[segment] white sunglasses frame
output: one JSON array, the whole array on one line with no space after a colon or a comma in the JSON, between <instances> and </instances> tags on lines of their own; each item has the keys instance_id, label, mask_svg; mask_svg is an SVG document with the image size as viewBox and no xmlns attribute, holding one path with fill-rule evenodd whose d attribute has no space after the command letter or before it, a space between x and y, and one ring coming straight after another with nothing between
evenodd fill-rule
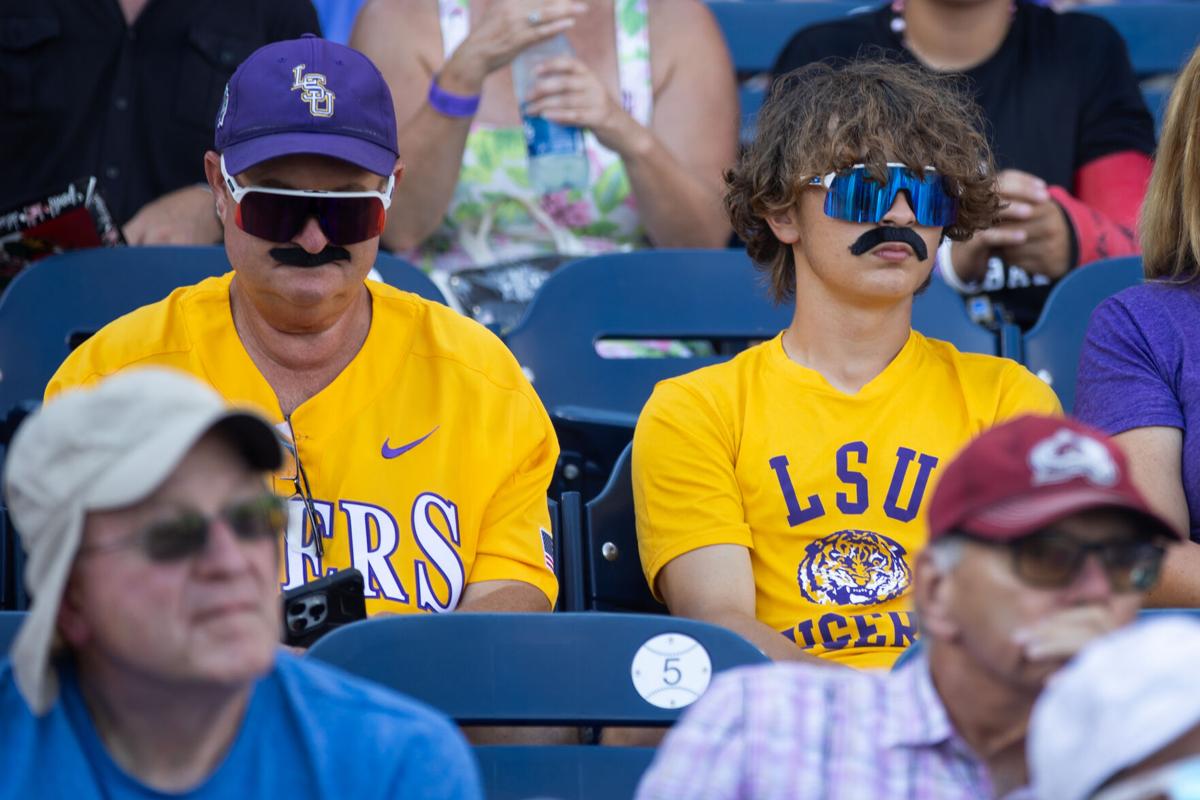
<instances>
[{"instance_id":1,"label":"white sunglasses frame","mask_svg":"<svg viewBox=\"0 0 1200 800\"><path fill-rule=\"evenodd\" d=\"M823 186L826 190L830 189L834 178L841 172L868 167L866 163L857 163L846 168L827 173L822 176L816 176L811 179L809 184L814 186L818 185ZM888 162L884 165L889 168L896 167L908 168L907 165L901 162ZM937 172L937 168L930 166L925 166L925 172Z\"/></svg>"},{"instance_id":2,"label":"white sunglasses frame","mask_svg":"<svg viewBox=\"0 0 1200 800\"><path fill-rule=\"evenodd\" d=\"M378 198L382 203L385 211L389 209L395 182L395 174L390 175L384 191L338 191L285 189L255 186L241 187L227 171L223 154L220 157L220 171L235 204L239 204L246 195L253 192L285 196L333 198Z\"/></svg>"}]
</instances>

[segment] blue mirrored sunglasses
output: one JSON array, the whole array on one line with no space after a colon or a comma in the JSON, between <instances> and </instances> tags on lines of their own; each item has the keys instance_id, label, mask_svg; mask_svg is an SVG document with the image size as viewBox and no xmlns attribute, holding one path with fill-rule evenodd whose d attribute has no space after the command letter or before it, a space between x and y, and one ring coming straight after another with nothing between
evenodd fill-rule
<instances>
[{"instance_id":1,"label":"blue mirrored sunglasses","mask_svg":"<svg viewBox=\"0 0 1200 800\"><path fill-rule=\"evenodd\" d=\"M892 207L898 192L906 192L918 224L924 226L944 227L953 224L957 217L957 200L947 192L941 175L931 167L927 167L922 176L916 176L905 164L889 162L887 166L887 183L880 184L871 176L866 165L857 164L846 169L813 178L810 184L823 186L827 191L823 212L829 217L855 223L879 223Z\"/></svg>"}]
</instances>

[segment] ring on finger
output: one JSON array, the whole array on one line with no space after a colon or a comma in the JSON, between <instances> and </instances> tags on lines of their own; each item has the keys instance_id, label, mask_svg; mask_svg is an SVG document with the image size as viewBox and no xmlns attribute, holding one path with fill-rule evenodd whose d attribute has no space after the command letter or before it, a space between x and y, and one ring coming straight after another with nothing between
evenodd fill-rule
<instances>
[{"instance_id":1,"label":"ring on finger","mask_svg":"<svg viewBox=\"0 0 1200 800\"><path fill-rule=\"evenodd\" d=\"M542 20L542 14L540 9L536 9L527 14L527 20L531 26L536 26L540 24Z\"/></svg>"}]
</instances>

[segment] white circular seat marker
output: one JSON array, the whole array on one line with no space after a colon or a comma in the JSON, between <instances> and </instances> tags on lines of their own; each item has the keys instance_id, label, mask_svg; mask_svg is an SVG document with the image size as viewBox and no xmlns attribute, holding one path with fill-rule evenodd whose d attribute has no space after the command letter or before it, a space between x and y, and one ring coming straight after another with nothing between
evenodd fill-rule
<instances>
[{"instance_id":1,"label":"white circular seat marker","mask_svg":"<svg viewBox=\"0 0 1200 800\"><path fill-rule=\"evenodd\" d=\"M686 634L666 633L651 638L638 648L631 665L631 677L635 689L646 702L663 709L677 709L685 707L696 701L707 689L712 676L712 666L709 654L699 642Z\"/></svg>"}]
</instances>

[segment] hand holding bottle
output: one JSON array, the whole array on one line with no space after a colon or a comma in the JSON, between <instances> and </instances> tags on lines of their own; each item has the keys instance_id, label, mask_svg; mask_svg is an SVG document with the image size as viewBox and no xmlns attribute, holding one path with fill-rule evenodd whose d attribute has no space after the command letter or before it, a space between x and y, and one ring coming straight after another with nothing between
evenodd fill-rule
<instances>
[{"instance_id":1,"label":"hand holding bottle","mask_svg":"<svg viewBox=\"0 0 1200 800\"><path fill-rule=\"evenodd\" d=\"M540 116L559 124L584 128L591 130L600 143L617 152L625 152L641 128L610 94L598 76L586 65L576 58L561 56L545 60L537 69L535 82L526 99L525 112L533 116Z\"/></svg>"},{"instance_id":2,"label":"hand holding bottle","mask_svg":"<svg viewBox=\"0 0 1200 800\"><path fill-rule=\"evenodd\" d=\"M473 20L471 32L451 57L441 72L443 88L468 94L478 94L486 77L496 70L505 67L522 51L532 45L560 34L574 25L577 17L587 10L586 4L577 0L494 0L478 20Z\"/></svg>"}]
</instances>

